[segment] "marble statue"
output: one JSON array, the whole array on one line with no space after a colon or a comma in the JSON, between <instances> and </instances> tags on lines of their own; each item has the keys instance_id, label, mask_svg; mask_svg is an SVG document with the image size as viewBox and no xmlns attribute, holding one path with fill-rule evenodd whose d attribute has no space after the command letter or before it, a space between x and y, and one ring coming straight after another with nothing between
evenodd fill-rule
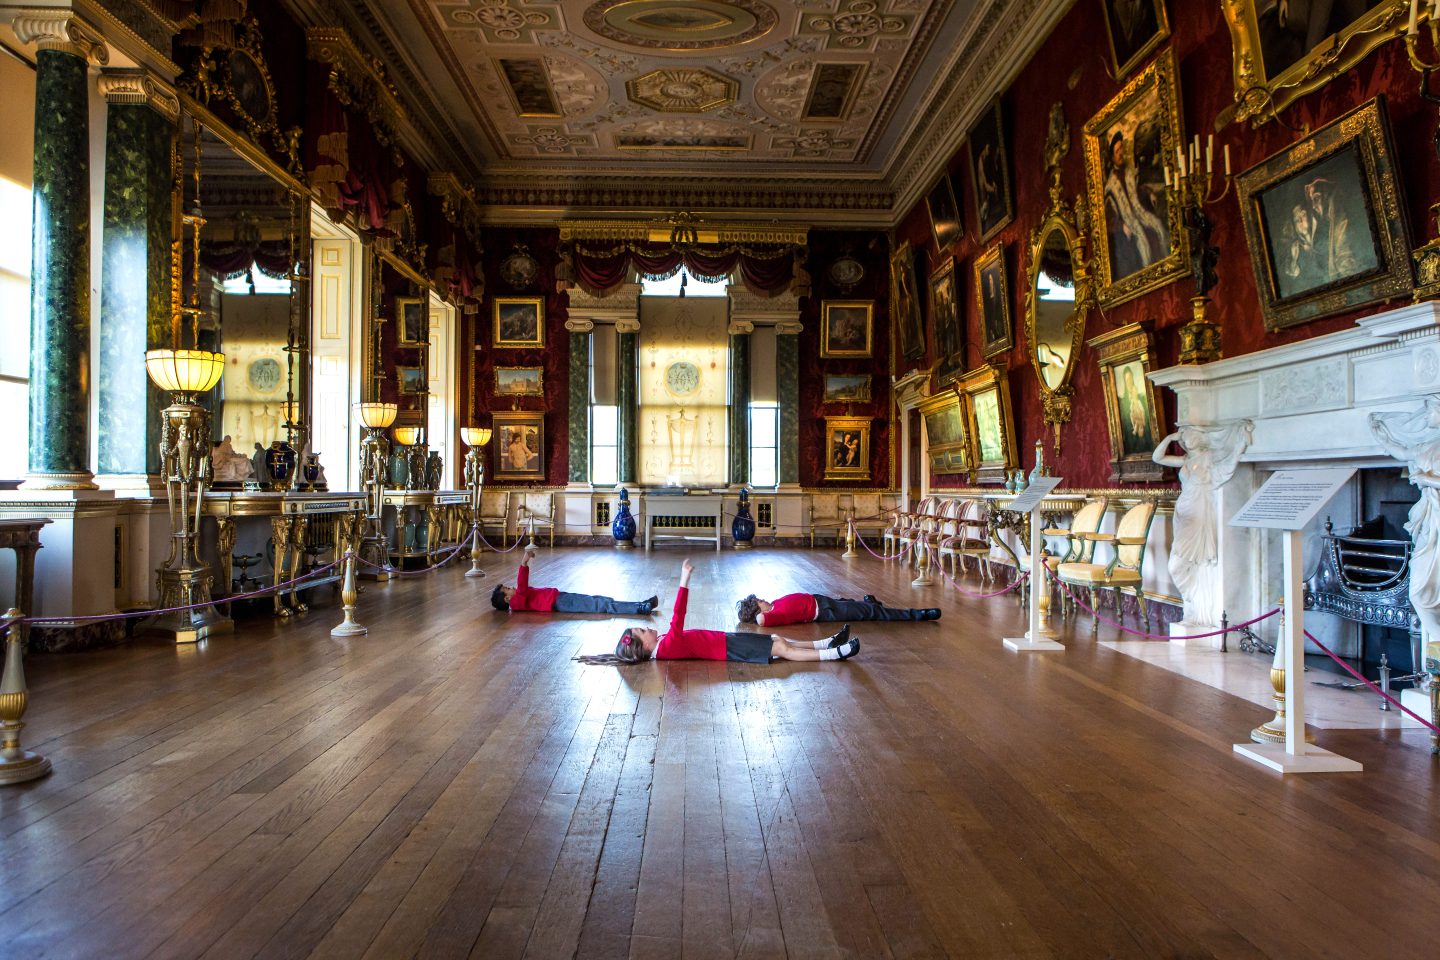
<instances>
[{"instance_id":1,"label":"marble statue","mask_svg":"<svg viewBox=\"0 0 1440 960\"><path fill-rule=\"evenodd\" d=\"M1420 496L1410 511L1406 526L1413 544L1410 562L1410 600L1420 620L1424 644L1440 643L1440 394L1426 397L1421 410L1405 413L1370 413L1370 428L1386 453L1407 464L1409 480L1419 488Z\"/></svg>"},{"instance_id":2,"label":"marble statue","mask_svg":"<svg viewBox=\"0 0 1440 960\"><path fill-rule=\"evenodd\" d=\"M1218 626L1224 608L1218 553L1218 526L1221 521L1216 509L1216 492L1233 477L1240 456L1252 440L1253 422L1247 419L1223 426L1185 426L1163 438L1152 455L1155 463L1178 470L1182 490L1174 505L1173 532L1168 569L1183 598L1184 622L1197 626ZM1171 444L1177 442L1185 449L1183 456L1169 454Z\"/></svg>"},{"instance_id":3,"label":"marble statue","mask_svg":"<svg viewBox=\"0 0 1440 960\"><path fill-rule=\"evenodd\" d=\"M253 463L249 457L234 450L231 436L227 434L222 440L214 444L212 450L212 475L215 482L236 482L241 483L252 478Z\"/></svg>"}]
</instances>

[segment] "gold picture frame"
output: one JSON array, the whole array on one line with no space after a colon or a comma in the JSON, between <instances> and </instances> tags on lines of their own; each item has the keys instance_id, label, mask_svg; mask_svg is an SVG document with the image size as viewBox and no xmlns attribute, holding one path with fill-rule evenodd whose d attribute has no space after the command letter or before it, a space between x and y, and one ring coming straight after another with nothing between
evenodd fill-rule
<instances>
[{"instance_id":1,"label":"gold picture frame","mask_svg":"<svg viewBox=\"0 0 1440 960\"><path fill-rule=\"evenodd\" d=\"M428 347L429 319L425 300L414 297L396 297L394 301L394 320L400 347Z\"/></svg>"},{"instance_id":2,"label":"gold picture frame","mask_svg":"<svg viewBox=\"0 0 1440 960\"><path fill-rule=\"evenodd\" d=\"M428 394L428 371L424 365L402 365L395 368L398 392L402 395L423 395Z\"/></svg>"},{"instance_id":3,"label":"gold picture frame","mask_svg":"<svg viewBox=\"0 0 1440 960\"><path fill-rule=\"evenodd\" d=\"M976 257L973 267L975 304L980 321L982 354L986 359L1008 352L1014 345L1013 327L1010 310L1011 292L1005 260L1005 244L997 243Z\"/></svg>"},{"instance_id":4,"label":"gold picture frame","mask_svg":"<svg viewBox=\"0 0 1440 960\"><path fill-rule=\"evenodd\" d=\"M1388 299L1410 296L1413 290L1412 265L1406 209L1383 99L1378 96L1240 174L1234 180L1266 330L1276 331Z\"/></svg>"},{"instance_id":5,"label":"gold picture frame","mask_svg":"<svg viewBox=\"0 0 1440 960\"><path fill-rule=\"evenodd\" d=\"M1130 5L1130 13L1122 16L1117 12L1115 0L1101 0L1104 11L1108 44L1115 79L1122 79L1138 66L1170 36L1170 28L1164 0L1144 0ZM1120 32L1117 38L1117 27Z\"/></svg>"},{"instance_id":6,"label":"gold picture frame","mask_svg":"<svg viewBox=\"0 0 1440 960\"><path fill-rule=\"evenodd\" d=\"M1261 126L1299 98L1320 89L1354 67L1386 43L1403 35L1406 29L1410 4L1407 0L1385 0L1352 21L1342 25L1291 62L1269 43L1268 17L1274 8L1266 4L1263 13L1255 0L1222 0L1222 7L1232 40L1232 69L1235 104L1220 115L1220 124L1249 120L1253 128Z\"/></svg>"},{"instance_id":7,"label":"gold picture frame","mask_svg":"<svg viewBox=\"0 0 1440 960\"><path fill-rule=\"evenodd\" d=\"M957 198L948 173L942 173L939 179L926 196L926 205L931 221L932 233L936 243L937 251L942 252L958 240L963 232Z\"/></svg>"},{"instance_id":8,"label":"gold picture frame","mask_svg":"<svg viewBox=\"0 0 1440 960\"><path fill-rule=\"evenodd\" d=\"M867 480L871 479L870 460L872 419L863 417L825 417L825 468L823 480Z\"/></svg>"},{"instance_id":9,"label":"gold picture frame","mask_svg":"<svg viewBox=\"0 0 1440 960\"><path fill-rule=\"evenodd\" d=\"M966 372L956 384L956 391L964 397L968 431L971 443L971 460L976 481L980 484L1003 484L1009 471L1019 466L1014 420L1007 372L1001 367L988 365Z\"/></svg>"},{"instance_id":10,"label":"gold picture frame","mask_svg":"<svg viewBox=\"0 0 1440 960\"><path fill-rule=\"evenodd\" d=\"M492 310L493 324L493 346L497 348L543 348L545 340L545 307L543 297L495 297Z\"/></svg>"},{"instance_id":11,"label":"gold picture frame","mask_svg":"<svg viewBox=\"0 0 1440 960\"><path fill-rule=\"evenodd\" d=\"M1165 427L1159 393L1149 378L1153 360L1152 337L1145 324L1133 323L1086 341L1088 346L1094 350L1101 377L1111 453L1112 471L1109 482L1156 482L1164 479L1164 468L1153 460L1154 449L1165 432Z\"/></svg>"},{"instance_id":12,"label":"gold picture frame","mask_svg":"<svg viewBox=\"0 0 1440 960\"><path fill-rule=\"evenodd\" d=\"M927 459L931 476L967 474L972 473L971 438L960 394L951 388L922 401L917 405L925 430Z\"/></svg>"},{"instance_id":13,"label":"gold picture frame","mask_svg":"<svg viewBox=\"0 0 1440 960\"><path fill-rule=\"evenodd\" d=\"M528 366L506 367L496 366L493 371L495 384L494 393L497 397L544 397L544 368L540 366Z\"/></svg>"},{"instance_id":14,"label":"gold picture frame","mask_svg":"<svg viewBox=\"0 0 1440 960\"><path fill-rule=\"evenodd\" d=\"M853 374L836 374L826 373L823 378L822 403L869 403L873 401L872 387L873 375L869 373Z\"/></svg>"},{"instance_id":15,"label":"gold picture frame","mask_svg":"<svg viewBox=\"0 0 1440 960\"><path fill-rule=\"evenodd\" d=\"M933 272L929 280L930 309L929 318L936 337L936 376L940 384L945 384L955 379L963 368L965 351L965 332L955 280L955 262L953 257L947 257L943 265Z\"/></svg>"},{"instance_id":16,"label":"gold picture frame","mask_svg":"<svg viewBox=\"0 0 1440 960\"><path fill-rule=\"evenodd\" d=\"M924 327L917 287L914 254L908 241L902 241L890 257L891 315L897 330L900 354L907 359L918 359L923 357L926 348Z\"/></svg>"},{"instance_id":17,"label":"gold picture frame","mask_svg":"<svg viewBox=\"0 0 1440 960\"><path fill-rule=\"evenodd\" d=\"M1089 204L1094 217L1093 246L1100 304L1109 308L1168 284L1188 271L1188 235L1183 225L1181 205L1170 202L1170 192L1164 182L1164 166L1184 143L1175 54L1170 49L1152 61L1085 125L1083 136Z\"/></svg>"},{"instance_id":18,"label":"gold picture frame","mask_svg":"<svg viewBox=\"0 0 1440 960\"><path fill-rule=\"evenodd\" d=\"M545 434L544 413L537 411L495 412L492 417L495 476L496 481L545 479Z\"/></svg>"},{"instance_id":19,"label":"gold picture frame","mask_svg":"<svg viewBox=\"0 0 1440 960\"><path fill-rule=\"evenodd\" d=\"M822 314L820 356L824 358L868 358L872 357L874 300L827 300L822 303Z\"/></svg>"}]
</instances>

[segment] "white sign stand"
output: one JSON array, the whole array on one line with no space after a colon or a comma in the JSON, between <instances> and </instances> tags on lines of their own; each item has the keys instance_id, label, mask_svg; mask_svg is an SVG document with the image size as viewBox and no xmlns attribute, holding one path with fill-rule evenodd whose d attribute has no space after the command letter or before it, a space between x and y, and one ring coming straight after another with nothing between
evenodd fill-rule
<instances>
[{"instance_id":1,"label":"white sign stand","mask_svg":"<svg viewBox=\"0 0 1440 960\"><path fill-rule=\"evenodd\" d=\"M1048 600L1048 588L1043 561L1044 540L1041 531L1040 504L1063 480L1058 477L1039 477L1030 479L1027 489L1003 508L1008 511L1029 513L1030 560L1029 627L1025 636L1020 638L1002 638L1003 646L1017 652L1065 651L1064 645L1054 640L1055 631L1050 628L1047 615L1042 624L1041 605L1042 596Z\"/></svg>"},{"instance_id":2,"label":"white sign stand","mask_svg":"<svg viewBox=\"0 0 1440 960\"><path fill-rule=\"evenodd\" d=\"M1234 743L1233 751L1281 773L1360 772L1362 764L1305 742L1304 722L1304 617L1302 576L1303 564L1301 531L1355 472L1352 468L1277 471L1230 521L1230 525L1283 530L1284 601L1285 605L1284 630L1276 642L1283 645L1285 677L1285 744Z\"/></svg>"}]
</instances>

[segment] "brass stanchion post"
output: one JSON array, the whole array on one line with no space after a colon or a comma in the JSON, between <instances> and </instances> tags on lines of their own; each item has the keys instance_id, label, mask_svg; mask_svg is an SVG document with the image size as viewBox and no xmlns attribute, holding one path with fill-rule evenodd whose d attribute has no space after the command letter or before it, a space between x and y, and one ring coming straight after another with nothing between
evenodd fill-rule
<instances>
[{"instance_id":1,"label":"brass stanchion post","mask_svg":"<svg viewBox=\"0 0 1440 960\"><path fill-rule=\"evenodd\" d=\"M51 771L51 763L47 758L22 748L20 742L20 733L24 726L21 720L28 706L28 694L23 673L22 612L10 607L0 619L0 628L5 634L6 655L3 676L0 680L0 785L26 782L43 776Z\"/></svg>"},{"instance_id":2,"label":"brass stanchion post","mask_svg":"<svg viewBox=\"0 0 1440 960\"><path fill-rule=\"evenodd\" d=\"M347 543L343 563L343 578L341 595L343 606L343 622L332 629L331 635L337 637L359 636L368 634L368 628L356 622L354 618L358 597L358 591L356 573L357 558L353 543Z\"/></svg>"},{"instance_id":3,"label":"brass stanchion post","mask_svg":"<svg viewBox=\"0 0 1440 960\"><path fill-rule=\"evenodd\" d=\"M854 525L853 512L852 516L847 519L846 550L841 556L842 559L850 559L859 555L855 549L856 543L856 534Z\"/></svg>"},{"instance_id":4,"label":"brass stanchion post","mask_svg":"<svg viewBox=\"0 0 1440 960\"><path fill-rule=\"evenodd\" d=\"M929 544L922 533L917 531L914 542L917 553L917 574L911 583L912 587L920 587L932 585L930 553Z\"/></svg>"}]
</instances>

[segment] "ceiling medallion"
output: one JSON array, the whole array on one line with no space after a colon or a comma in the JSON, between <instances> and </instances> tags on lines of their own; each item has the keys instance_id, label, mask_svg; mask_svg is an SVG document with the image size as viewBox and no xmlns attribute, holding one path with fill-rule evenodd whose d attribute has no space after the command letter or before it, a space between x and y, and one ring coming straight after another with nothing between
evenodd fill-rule
<instances>
[{"instance_id":1,"label":"ceiling medallion","mask_svg":"<svg viewBox=\"0 0 1440 960\"><path fill-rule=\"evenodd\" d=\"M739 86L736 81L705 69L685 68L656 70L626 82L627 95L632 102L660 112L683 113L704 112L735 101Z\"/></svg>"},{"instance_id":2,"label":"ceiling medallion","mask_svg":"<svg viewBox=\"0 0 1440 960\"><path fill-rule=\"evenodd\" d=\"M760 0L600 0L586 9L583 17L586 27L605 38L628 46L662 50L694 50L724 48L742 44L766 35L779 23L775 10Z\"/></svg>"}]
</instances>

